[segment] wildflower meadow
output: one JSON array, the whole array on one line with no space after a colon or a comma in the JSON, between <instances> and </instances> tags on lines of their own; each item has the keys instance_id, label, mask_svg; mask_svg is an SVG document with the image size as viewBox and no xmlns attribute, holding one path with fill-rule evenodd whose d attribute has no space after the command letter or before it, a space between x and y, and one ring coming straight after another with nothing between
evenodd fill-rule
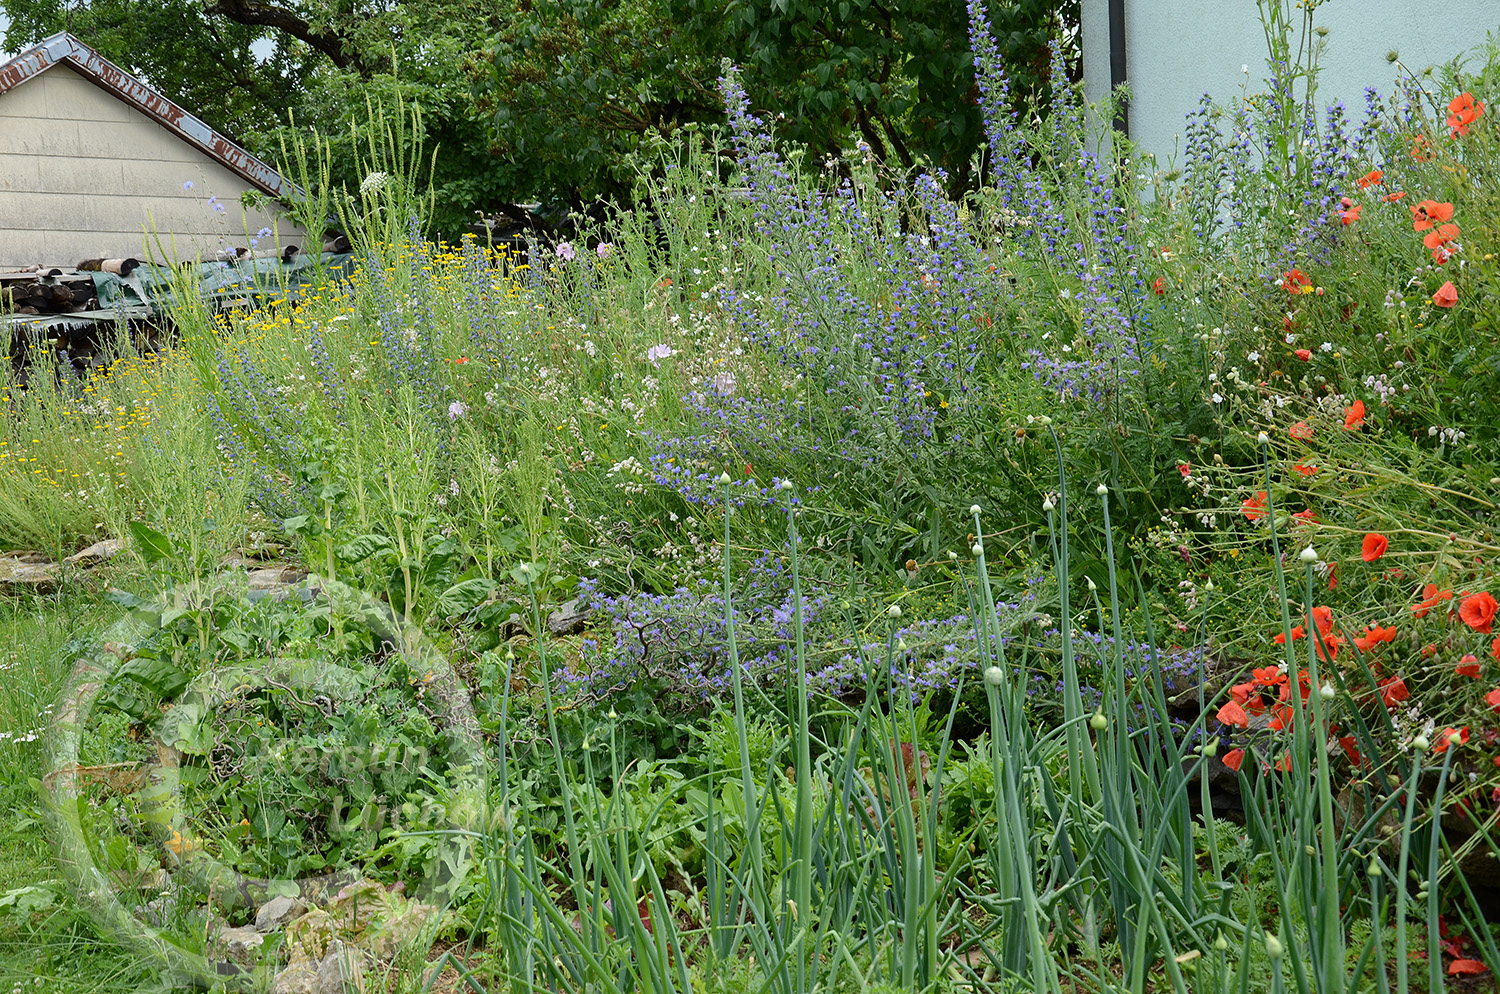
<instances>
[{"instance_id":1,"label":"wildflower meadow","mask_svg":"<svg viewBox=\"0 0 1500 994\"><path fill-rule=\"evenodd\" d=\"M268 284L254 309L221 311L179 294L170 343L150 350L120 327L107 362L79 372L40 347L0 386L0 569L51 563L48 586L6 599L0 655L0 972L15 988L625 992L1418 992L1491 990L1500 964L1500 577L1500 325L1500 48L1347 106L1319 99L1309 12L1272 34L1265 81L1189 108L1179 157L1158 163L1096 133L1058 47L1044 101L1014 101L983 1L968 2L984 137L980 191L957 201L941 169L892 170L856 144L842 160L812 161L749 102L742 69L726 63L718 87L729 125L688 129L638 161L635 206L518 250L429 239L419 158L387 162L347 193L328 187L356 256L308 288Z\"/></svg>"}]
</instances>

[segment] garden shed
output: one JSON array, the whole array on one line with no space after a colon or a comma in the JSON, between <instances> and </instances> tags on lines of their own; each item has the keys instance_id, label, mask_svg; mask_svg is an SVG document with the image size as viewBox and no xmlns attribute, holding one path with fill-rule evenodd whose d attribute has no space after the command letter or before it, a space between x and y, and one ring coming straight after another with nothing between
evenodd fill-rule
<instances>
[{"instance_id":1,"label":"garden shed","mask_svg":"<svg viewBox=\"0 0 1500 994\"><path fill-rule=\"evenodd\" d=\"M1132 100L1114 124L1162 165L1181 157L1185 119L1206 92L1219 102L1262 89L1268 51L1259 3L1248 0L1080 0L1084 83L1089 102L1102 102L1119 83L1128 82ZM1327 29L1316 103L1321 108L1341 99L1354 117L1362 116L1367 86L1389 95L1400 68L1387 59L1395 51L1403 67L1417 74L1462 55L1500 29L1500 6L1493 0L1448 0L1440 5L1414 0L1327 0L1315 9L1314 24ZM1295 24L1302 18L1300 7L1291 12Z\"/></svg>"},{"instance_id":2,"label":"garden shed","mask_svg":"<svg viewBox=\"0 0 1500 994\"><path fill-rule=\"evenodd\" d=\"M0 272L33 265L73 267L85 259L133 258L172 261L215 257L226 249L247 248L253 238L266 249L302 241L304 236L286 220L276 221L274 209L242 208L241 195L249 190L285 200L296 191L277 171L65 31L49 37L0 66Z\"/></svg>"}]
</instances>

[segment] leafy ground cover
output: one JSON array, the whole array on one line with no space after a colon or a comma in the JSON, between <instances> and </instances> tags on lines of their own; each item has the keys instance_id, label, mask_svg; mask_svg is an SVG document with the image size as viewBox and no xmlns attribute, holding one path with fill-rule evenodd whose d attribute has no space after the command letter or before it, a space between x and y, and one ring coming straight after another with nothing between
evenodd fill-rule
<instances>
[{"instance_id":1,"label":"leafy ground cover","mask_svg":"<svg viewBox=\"0 0 1500 994\"><path fill-rule=\"evenodd\" d=\"M1145 171L1122 144L1096 149L1066 85L1031 116L1014 115L979 3L970 9L992 187L955 204L941 175L896 175L861 157L818 171L775 144L730 67L720 83L732 128L670 149L639 181L643 210L520 259L402 234L421 199L400 175L384 175L343 208L359 225L360 271L314 294L227 316L182 305L176 349L121 357L83 382L43 375L9 391L0 522L6 544L65 554L104 532L130 541L106 570L64 575L59 592L7 624L32 632L4 697L14 868L0 907L15 971L42 957L86 986L161 981L275 986L310 950L312 924L266 929L261 962L226 980L216 943L281 896L355 923L369 978L396 988L637 989L1399 990L1485 987L1493 967L1500 653L1494 592L1496 220L1495 52L1349 110L1316 110L1316 52L1281 23L1264 88L1192 113L1182 161ZM316 575L278 599L240 588L234 574L251 557L291 558Z\"/></svg>"}]
</instances>

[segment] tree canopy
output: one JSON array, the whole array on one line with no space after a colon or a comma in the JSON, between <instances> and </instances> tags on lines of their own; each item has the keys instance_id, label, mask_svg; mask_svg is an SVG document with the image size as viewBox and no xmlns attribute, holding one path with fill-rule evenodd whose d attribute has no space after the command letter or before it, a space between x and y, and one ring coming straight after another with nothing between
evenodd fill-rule
<instances>
[{"instance_id":1,"label":"tree canopy","mask_svg":"<svg viewBox=\"0 0 1500 994\"><path fill-rule=\"evenodd\" d=\"M393 105L397 93L422 109L424 147L436 150L434 230L452 238L480 212L492 212L513 201L554 199L576 207L600 198L621 201L629 197L636 153L644 142L671 135L687 123L721 121L724 113L715 86L723 57L740 64L755 108L778 117L778 134L825 156L861 140L881 159L902 170L926 161L947 170L954 194L973 185L972 163L981 135L962 0L535 0L71 0L0 0L12 22L5 41L14 50L64 28L264 158L277 160L292 120L333 140L336 181L358 183L355 149L368 100ZM1076 21L1077 0L1017 0L996 7L993 28L1019 95L1036 95L1046 79L1046 43Z\"/></svg>"}]
</instances>

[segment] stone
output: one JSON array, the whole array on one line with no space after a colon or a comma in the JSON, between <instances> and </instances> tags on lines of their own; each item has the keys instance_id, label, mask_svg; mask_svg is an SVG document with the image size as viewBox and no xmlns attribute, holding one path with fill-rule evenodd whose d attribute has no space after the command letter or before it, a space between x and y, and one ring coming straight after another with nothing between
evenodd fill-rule
<instances>
[{"instance_id":1,"label":"stone","mask_svg":"<svg viewBox=\"0 0 1500 994\"><path fill-rule=\"evenodd\" d=\"M292 897L280 896L271 899L258 909L254 926L257 931L264 933L275 931L291 921L301 916L306 910L306 906L301 900Z\"/></svg>"},{"instance_id":2,"label":"stone","mask_svg":"<svg viewBox=\"0 0 1500 994\"><path fill-rule=\"evenodd\" d=\"M315 994L318 978L318 969L321 962L310 959L300 947L293 951L287 967L280 971L274 978L272 988L273 994Z\"/></svg>"},{"instance_id":3,"label":"stone","mask_svg":"<svg viewBox=\"0 0 1500 994\"><path fill-rule=\"evenodd\" d=\"M588 624L588 612L579 610L580 599L575 598L564 603L555 611L550 614L547 619L549 631L555 636L571 635L582 631Z\"/></svg>"},{"instance_id":4,"label":"stone","mask_svg":"<svg viewBox=\"0 0 1500 994\"><path fill-rule=\"evenodd\" d=\"M0 555L0 590L13 593L49 593L56 590L58 582L58 566L48 561L43 554L32 552L19 552Z\"/></svg>"},{"instance_id":5,"label":"stone","mask_svg":"<svg viewBox=\"0 0 1500 994\"><path fill-rule=\"evenodd\" d=\"M86 567L94 566L111 560L124 549L125 543L119 539L107 538L63 559L65 564Z\"/></svg>"},{"instance_id":6,"label":"stone","mask_svg":"<svg viewBox=\"0 0 1500 994\"><path fill-rule=\"evenodd\" d=\"M306 571L287 566L274 566L249 571L247 575L250 590L275 590L292 586L308 575Z\"/></svg>"},{"instance_id":7,"label":"stone","mask_svg":"<svg viewBox=\"0 0 1500 994\"><path fill-rule=\"evenodd\" d=\"M359 950L345 945L340 939L334 939L330 943L326 954L317 971L314 994L345 994L349 992L363 993L365 988Z\"/></svg>"},{"instance_id":8,"label":"stone","mask_svg":"<svg viewBox=\"0 0 1500 994\"><path fill-rule=\"evenodd\" d=\"M221 930L216 937L215 948L222 958L245 970L252 970L257 965L265 936L253 928L247 927L230 928L226 927Z\"/></svg>"}]
</instances>

